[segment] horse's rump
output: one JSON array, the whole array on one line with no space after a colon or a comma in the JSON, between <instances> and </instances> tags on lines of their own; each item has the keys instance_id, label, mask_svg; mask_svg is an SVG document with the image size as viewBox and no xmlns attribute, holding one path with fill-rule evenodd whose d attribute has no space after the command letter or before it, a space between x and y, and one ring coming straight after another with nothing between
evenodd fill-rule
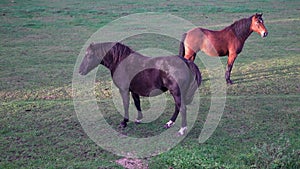
<instances>
[{"instance_id":1,"label":"horse's rump","mask_svg":"<svg viewBox=\"0 0 300 169\"><path fill-rule=\"evenodd\" d=\"M190 86L185 95L185 99L187 104L189 104L193 99L193 95L194 97L195 92L201 84L202 76L201 78L201 73L199 69L194 62L190 61L189 61L185 59L187 61L185 61L192 74L193 79L192 80L190 83Z\"/></svg>"}]
</instances>

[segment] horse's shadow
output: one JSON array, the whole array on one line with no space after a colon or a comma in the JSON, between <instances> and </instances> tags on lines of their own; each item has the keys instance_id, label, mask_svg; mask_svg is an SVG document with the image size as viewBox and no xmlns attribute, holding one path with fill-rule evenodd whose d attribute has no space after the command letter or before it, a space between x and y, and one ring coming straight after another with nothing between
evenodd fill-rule
<instances>
[{"instance_id":1,"label":"horse's shadow","mask_svg":"<svg viewBox=\"0 0 300 169\"><path fill-rule=\"evenodd\" d=\"M292 66L276 67L265 68L253 70L246 72L245 73L241 72L234 76L232 76L237 78L233 78L234 84L239 84L248 83L259 82L260 80L264 80L268 79L270 80L275 79L277 80L282 78L286 76L290 76L289 74L295 71L292 70L295 70L300 67L296 65L290 65Z\"/></svg>"},{"instance_id":2,"label":"horse's shadow","mask_svg":"<svg viewBox=\"0 0 300 169\"><path fill-rule=\"evenodd\" d=\"M247 83L251 83L258 82L261 80L265 80L269 79L270 80L274 79L279 80L282 78L289 76L295 76L300 74L298 73L297 75L298 70L300 66L298 65L289 65L291 66L286 66L278 67L274 66L269 68L259 68L254 70L250 70L246 72L244 72L237 70L234 72L233 73L232 79L233 81L233 85L239 85ZM204 75L202 81L202 82L204 85L210 82L211 80L211 78L207 76L209 75ZM225 84L225 80L224 78L224 82Z\"/></svg>"}]
</instances>

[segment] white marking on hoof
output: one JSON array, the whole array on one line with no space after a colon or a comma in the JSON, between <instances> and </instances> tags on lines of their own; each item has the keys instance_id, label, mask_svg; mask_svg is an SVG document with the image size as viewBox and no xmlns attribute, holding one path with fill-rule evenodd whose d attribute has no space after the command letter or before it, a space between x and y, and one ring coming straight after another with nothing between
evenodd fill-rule
<instances>
[{"instance_id":1,"label":"white marking on hoof","mask_svg":"<svg viewBox=\"0 0 300 169\"><path fill-rule=\"evenodd\" d=\"M170 121L167 122L165 126L165 128L169 128L173 126L175 123L176 122L174 122L170 120Z\"/></svg>"},{"instance_id":2,"label":"white marking on hoof","mask_svg":"<svg viewBox=\"0 0 300 169\"><path fill-rule=\"evenodd\" d=\"M143 121L141 120L135 119L135 123L138 124L139 124Z\"/></svg>"},{"instance_id":3,"label":"white marking on hoof","mask_svg":"<svg viewBox=\"0 0 300 169\"><path fill-rule=\"evenodd\" d=\"M182 127L178 132L179 137L180 136L184 135L187 129L187 127Z\"/></svg>"}]
</instances>

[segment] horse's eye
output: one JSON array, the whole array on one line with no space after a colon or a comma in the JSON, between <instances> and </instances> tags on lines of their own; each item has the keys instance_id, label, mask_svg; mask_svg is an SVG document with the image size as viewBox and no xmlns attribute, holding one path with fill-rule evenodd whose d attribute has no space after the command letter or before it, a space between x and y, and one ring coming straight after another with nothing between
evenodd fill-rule
<instances>
[{"instance_id":1,"label":"horse's eye","mask_svg":"<svg viewBox=\"0 0 300 169\"><path fill-rule=\"evenodd\" d=\"M263 22L261 20L256 20L258 21L255 23L259 24Z\"/></svg>"}]
</instances>

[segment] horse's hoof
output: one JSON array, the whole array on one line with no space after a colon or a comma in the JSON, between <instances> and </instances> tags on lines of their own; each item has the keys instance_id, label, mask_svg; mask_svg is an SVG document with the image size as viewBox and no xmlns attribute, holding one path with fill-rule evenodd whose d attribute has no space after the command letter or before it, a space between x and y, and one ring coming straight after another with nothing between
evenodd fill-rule
<instances>
[{"instance_id":1,"label":"horse's hoof","mask_svg":"<svg viewBox=\"0 0 300 169\"><path fill-rule=\"evenodd\" d=\"M125 122L121 122L119 126L119 128L123 129L127 127L127 123Z\"/></svg>"},{"instance_id":2,"label":"horse's hoof","mask_svg":"<svg viewBox=\"0 0 300 169\"><path fill-rule=\"evenodd\" d=\"M142 120L140 120L136 119L135 122L135 124L141 124L142 122Z\"/></svg>"},{"instance_id":3,"label":"horse's hoof","mask_svg":"<svg viewBox=\"0 0 300 169\"><path fill-rule=\"evenodd\" d=\"M231 80L227 80L227 84L230 85L234 84L233 83L233 81Z\"/></svg>"},{"instance_id":4,"label":"horse's hoof","mask_svg":"<svg viewBox=\"0 0 300 169\"><path fill-rule=\"evenodd\" d=\"M179 137L183 136L185 134L183 134L179 132L178 131L176 136Z\"/></svg>"},{"instance_id":5,"label":"horse's hoof","mask_svg":"<svg viewBox=\"0 0 300 169\"><path fill-rule=\"evenodd\" d=\"M166 128L166 129L170 128L170 126L166 124L165 123L164 128Z\"/></svg>"},{"instance_id":6,"label":"horse's hoof","mask_svg":"<svg viewBox=\"0 0 300 169\"><path fill-rule=\"evenodd\" d=\"M182 136L186 133L187 127L183 127L178 131L177 136Z\"/></svg>"},{"instance_id":7,"label":"horse's hoof","mask_svg":"<svg viewBox=\"0 0 300 169\"><path fill-rule=\"evenodd\" d=\"M164 127L165 128L167 129L171 127L176 123L174 122L170 120L170 121L165 124Z\"/></svg>"}]
</instances>

